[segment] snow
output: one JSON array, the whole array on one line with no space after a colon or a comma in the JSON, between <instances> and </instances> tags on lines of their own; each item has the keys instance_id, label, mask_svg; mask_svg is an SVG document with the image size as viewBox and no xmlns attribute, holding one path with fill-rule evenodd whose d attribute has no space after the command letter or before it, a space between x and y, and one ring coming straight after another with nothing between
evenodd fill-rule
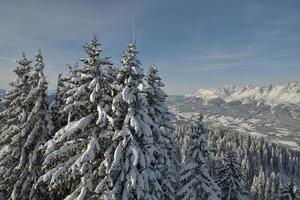
<instances>
[{"instance_id":1,"label":"snow","mask_svg":"<svg viewBox=\"0 0 300 200\"><path fill-rule=\"evenodd\" d=\"M123 89L122 94L123 100L129 104L131 104L133 101L133 97L130 93L130 88L127 86Z\"/></svg>"},{"instance_id":2,"label":"snow","mask_svg":"<svg viewBox=\"0 0 300 200\"><path fill-rule=\"evenodd\" d=\"M220 98L227 102L237 101L241 101L244 103L248 103L254 100L258 102L263 102L267 105L274 106L284 103L289 103L296 104L300 103L300 81L295 82L282 84L278 84L266 86L256 86L250 85L242 87L238 87L233 85L218 88L204 89L200 89L192 94L186 96L200 97L207 101L211 99L215 99Z\"/></svg>"},{"instance_id":3,"label":"snow","mask_svg":"<svg viewBox=\"0 0 300 200\"><path fill-rule=\"evenodd\" d=\"M288 146L293 147L296 149L299 149L299 146L296 142L292 141L278 140L277 141L277 142Z\"/></svg>"},{"instance_id":4,"label":"snow","mask_svg":"<svg viewBox=\"0 0 300 200\"><path fill-rule=\"evenodd\" d=\"M86 125L88 125L90 121L93 117L92 115L85 117L79 120L74 122L70 122L67 126L63 128L59 131L56 133L55 138L59 138L58 141L63 141L67 138L72 136L78 129L84 129Z\"/></svg>"}]
</instances>

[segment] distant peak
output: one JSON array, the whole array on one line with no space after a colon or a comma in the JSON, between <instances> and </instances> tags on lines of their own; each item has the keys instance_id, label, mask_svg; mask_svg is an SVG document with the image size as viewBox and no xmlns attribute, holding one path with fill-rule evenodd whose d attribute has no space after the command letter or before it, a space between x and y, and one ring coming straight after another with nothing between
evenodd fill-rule
<instances>
[{"instance_id":1,"label":"distant peak","mask_svg":"<svg viewBox=\"0 0 300 200\"><path fill-rule=\"evenodd\" d=\"M272 84L265 86L259 86L249 85L245 86L225 85L224 87L205 89L200 89L188 96L199 97L206 101L218 98L222 99L227 102L235 101L250 102L255 101L262 102L265 104L273 106L283 103L293 103L295 104L300 103L300 84L299 80L294 82L278 84Z\"/></svg>"}]
</instances>

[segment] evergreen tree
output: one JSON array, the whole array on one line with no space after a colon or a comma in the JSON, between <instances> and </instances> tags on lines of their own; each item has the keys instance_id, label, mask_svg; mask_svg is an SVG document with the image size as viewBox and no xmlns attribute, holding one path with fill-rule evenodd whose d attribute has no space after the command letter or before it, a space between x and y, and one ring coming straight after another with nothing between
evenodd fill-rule
<instances>
[{"instance_id":1,"label":"evergreen tree","mask_svg":"<svg viewBox=\"0 0 300 200\"><path fill-rule=\"evenodd\" d=\"M269 178L268 177L266 182L265 189L265 193L264 191L265 195L264 193L265 199L266 200L272 200L272 181L271 183Z\"/></svg>"},{"instance_id":2,"label":"evergreen tree","mask_svg":"<svg viewBox=\"0 0 300 200\"><path fill-rule=\"evenodd\" d=\"M66 125L67 121L65 117L62 115L66 114L63 112L64 100L63 98L67 89L67 88L62 77L62 74L59 74L57 84L56 92L54 101L50 104L49 108L51 115L54 128L55 129L51 131L54 132L58 131L61 128Z\"/></svg>"},{"instance_id":3,"label":"evergreen tree","mask_svg":"<svg viewBox=\"0 0 300 200\"><path fill-rule=\"evenodd\" d=\"M40 194L46 195L45 191L40 191L44 188L36 188L35 184L41 172L42 157L39 151L44 142L48 138L49 126L48 128L50 117L48 111L48 104L46 96L47 84L43 71L44 67L43 58L40 49L35 58L35 68L33 74L29 77L28 82L31 88L31 89L23 103L26 109L29 113L24 124L22 125L22 129L20 133L14 136L14 141L8 145L15 145L16 140L21 147L21 150L18 156L19 160L18 166L14 169L14 174L17 178L17 180L14 184L10 199L40 199Z\"/></svg>"},{"instance_id":4,"label":"evergreen tree","mask_svg":"<svg viewBox=\"0 0 300 200\"><path fill-rule=\"evenodd\" d=\"M54 137L46 143L46 147L44 164L46 173L40 177L39 182L46 182L51 193L53 199L90 199L95 197L93 184L93 180L97 166L103 159L103 155L102 148L105 149L106 125L109 117L106 113L106 108L103 101L107 98L105 92L105 83L103 79L103 67L111 62L106 58L99 58L102 51L99 47L100 45L95 37L83 47L88 56L87 58L81 60L84 65L84 68L73 70L74 76L70 78L72 84L66 93L68 96L65 101L64 111L68 112L68 124L55 133Z\"/></svg>"},{"instance_id":5,"label":"evergreen tree","mask_svg":"<svg viewBox=\"0 0 300 200\"><path fill-rule=\"evenodd\" d=\"M265 175L263 170L263 166L261 166L258 178L259 186L258 195L259 193L259 198L263 200L265 199L264 193L265 189Z\"/></svg>"},{"instance_id":6,"label":"evergreen tree","mask_svg":"<svg viewBox=\"0 0 300 200\"><path fill-rule=\"evenodd\" d=\"M209 152L209 148L204 135L206 129L204 125L200 116L196 124L192 126L190 131L187 136L186 143L184 153L185 153L183 163L184 166L180 172L180 188L177 194L180 199L188 200L199 199L207 199L209 200L220 199L220 190L211 177L208 172L206 164L206 160Z\"/></svg>"},{"instance_id":7,"label":"evergreen tree","mask_svg":"<svg viewBox=\"0 0 300 200\"><path fill-rule=\"evenodd\" d=\"M288 191L292 199L295 199L296 197L295 190L295 186L294 179L292 178L289 183L288 186Z\"/></svg>"},{"instance_id":8,"label":"evergreen tree","mask_svg":"<svg viewBox=\"0 0 300 200\"><path fill-rule=\"evenodd\" d=\"M118 72L117 81L120 93L116 95L113 101L113 124L115 131L113 138L113 142L106 152L106 159L102 164L103 169L101 170L104 179L97 186L96 191L101 194L102 199L141 199L145 200L156 199L161 199L163 190L158 181L159 173L158 175L155 166L157 162L155 155L159 152L154 143L154 138L152 130L153 122L148 114L149 110L149 106L144 95L143 72L138 59L136 58L137 52L135 45L130 44L123 56L121 62L123 66Z\"/></svg>"},{"instance_id":9,"label":"evergreen tree","mask_svg":"<svg viewBox=\"0 0 300 200\"><path fill-rule=\"evenodd\" d=\"M229 151L231 152L227 153L223 161L223 165L220 166L217 171L217 176L216 181L219 187L221 188L222 192L222 200L241 200L241 194L242 190L241 181L241 171L240 173L241 164L237 161L236 157L233 152Z\"/></svg>"},{"instance_id":10,"label":"evergreen tree","mask_svg":"<svg viewBox=\"0 0 300 200\"><path fill-rule=\"evenodd\" d=\"M241 178L243 189L244 187L245 191L249 191L251 187L250 182L251 184L250 177L250 169L248 155L247 153L242 161L241 168L242 180Z\"/></svg>"},{"instance_id":11,"label":"evergreen tree","mask_svg":"<svg viewBox=\"0 0 300 200\"><path fill-rule=\"evenodd\" d=\"M273 177L273 199L275 200L280 199L281 195L281 190L280 190L282 185L281 180L281 178L280 173L277 173L277 175Z\"/></svg>"},{"instance_id":12,"label":"evergreen tree","mask_svg":"<svg viewBox=\"0 0 300 200\"><path fill-rule=\"evenodd\" d=\"M107 89L106 93L110 95L112 98L118 93L120 88L118 87L117 86L116 82L117 80L118 68L112 65L108 65L104 70L104 78L106 83L108 83L106 89ZM107 103L109 103L109 107L111 107L110 103L111 104L112 103L111 100Z\"/></svg>"},{"instance_id":13,"label":"evergreen tree","mask_svg":"<svg viewBox=\"0 0 300 200\"><path fill-rule=\"evenodd\" d=\"M175 136L173 133L174 129L171 123L173 116L168 110L167 106L165 102L167 97L166 93L161 89L164 85L159 75L157 70L156 65L151 65L148 73L146 78L147 84L147 88L146 92L147 98L149 105L149 114L154 123L154 127L152 127L154 134L155 141L157 141L156 145L159 150L159 156L157 166L158 170L162 173L159 181L161 185L164 189L164 199L175 199L175 186L177 183L178 178L177 175L177 170L179 163L177 163Z\"/></svg>"},{"instance_id":14,"label":"evergreen tree","mask_svg":"<svg viewBox=\"0 0 300 200\"><path fill-rule=\"evenodd\" d=\"M253 200L264 200L265 198L265 178L264 173L262 165L260 169L259 175L254 177L251 188L251 195Z\"/></svg>"},{"instance_id":15,"label":"evergreen tree","mask_svg":"<svg viewBox=\"0 0 300 200\"><path fill-rule=\"evenodd\" d=\"M12 193L14 184L19 179L19 174L15 173L20 160L23 141L20 137L22 129L23 128L30 110L26 108L24 102L31 88L30 89L29 81L32 61L28 60L25 55L23 52L21 58L17 62L19 66L14 70L15 74L17 75L17 79L10 83L12 89L8 90L5 96L3 97L2 102L4 104L5 110L1 113L0 113L3 125L0 131L0 146L4 145L0 153L0 190L6 191L8 195Z\"/></svg>"},{"instance_id":16,"label":"evergreen tree","mask_svg":"<svg viewBox=\"0 0 300 200\"><path fill-rule=\"evenodd\" d=\"M259 182L259 180L257 176L254 176L252 183L250 192L251 196L251 199L254 200L258 199L261 200L259 197L260 196L259 191L259 185L260 187Z\"/></svg>"},{"instance_id":17,"label":"evergreen tree","mask_svg":"<svg viewBox=\"0 0 300 200\"><path fill-rule=\"evenodd\" d=\"M281 189L280 199L285 200L292 200L296 199L295 188L295 186L293 178L292 178L287 186L288 187L282 188Z\"/></svg>"}]
</instances>

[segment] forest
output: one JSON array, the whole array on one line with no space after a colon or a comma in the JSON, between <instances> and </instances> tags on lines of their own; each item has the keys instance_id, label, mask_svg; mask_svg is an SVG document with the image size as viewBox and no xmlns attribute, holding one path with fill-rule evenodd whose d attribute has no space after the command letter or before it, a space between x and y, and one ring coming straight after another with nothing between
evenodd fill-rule
<instances>
[{"instance_id":1,"label":"forest","mask_svg":"<svg viewBox=\"0 0 300 200\"><path fill-rule=\"evenodd\" d=\"M59 74L54 101L48 102L48 85L44 71L45 65L41 49L35 56L34 61L28 59L24 52L17 61L17 66L14 70L16 77L10 84L10 88L1 101L4 106L4 111L0 113L0 189L4 199L21 200L94 200L98 199L107 200L231 200L251 199L258 200L289 200L300 199L298 188L300 173L300 152L296 150L271 142L264 138L223 128L209 129L205 123L200 112L197 120L191 120L187 123L178 122L175 115L169 111L166 101L168 96L164 91L164 85L156 65L150 65L145 73L138 57L136 44L129 44L122 56L120 64L113 64L110 57L103 57L101 46L95 36L82 47L87 56L73 65L68 65L70 71L65 75Z\"/></svg>"}]
</instances>

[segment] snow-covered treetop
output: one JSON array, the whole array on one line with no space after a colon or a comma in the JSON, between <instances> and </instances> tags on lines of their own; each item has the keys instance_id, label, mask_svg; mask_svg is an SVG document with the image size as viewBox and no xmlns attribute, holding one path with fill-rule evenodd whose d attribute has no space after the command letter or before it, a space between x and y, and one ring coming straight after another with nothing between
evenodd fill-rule
<instances>
[{"instance_id":1,"label":"snow-covered treetop","mask_svg":"<svg viewBox=\"0 0 300 200\"><path fill-rule=\"evenodd\" d=\"M164 87L165 86L162 81L162 80L159 76L158 70L156 65L154 64L153 64L149 66L149 69L146 80L148 81L149 85L150 85L154 88L160 87Z\"/></svg>"},{"instance_id":2,"label":"snow-covered treetop","mask_svg":"<svg viewBox=\"0 0 300 200\"><path fill-rule=\"evenodd\" d=\"M142 82L143 74L143 69L139 66L141 65L140 61L136 58L136 56L138 52L136 49L136 46L133 44L129 44L127 50L128 51L125 51L122 57L121 63L123 66L120 70L118 76L119 82L123 82L126 85L131 86L140 84ZM135 81L138 80L138 82ZM128 79L127 81L125 80Z\"/></svg>"},{"instance_id":3,"label":"snow-covered treetop","mask_svg":"<svg viewBox=\"0 0 300 200\"><path fill-rule=\"evenodd\" d=\"M25 74L29 73L30 69L30 63L31 65L32 61L28 60L24 52L22 52L21 58L15 61L20 65L13 71L19 76L21 76Z\"/></svg>"},{"instance_id":4,"label":"snow-covered treetop","mask_svg":"<svg viewBox=\"0 0 300 200\"><path fill-rule=\"evenodd\" d=\"M35 71L33 75L32 76L32 81L39 81L35 84L39 84L37 89L43 90L42 91L46 96L47 84L46 79L44 73L44 63L41 49L39 49L38 52L35 57L35 67L34 71Z\"/></svg>"},{"instance_id":5,"label":"snow-covered treetop","mask_svg":"<svg viewBox=\"0 0 300 200\"><path fill-rule=\"evenodd\" d=\"M83 48L89 57L81 60L86 66L93 67L96 69L101 65L112 65L112 64L109 59L110 59L109 57L105 57L100 59L100 54L102 51L102 49L100 47L101 44L99 43L95 35L94 35L93 39L89 42L84 45L83 44Z\"/></svg>"},{"instance_id":6,"label":"snow-covered treetop","mask_svg":"<svg viewBox=\"0 0 300 200\"><path fill-rule=\"evenodd\" d=\"M147 97L149 104L149 111L150 115L155 122L161 127L172 128L172 126L170 122L174 117L168 110L166 103L167 94L161 88L165 86L164 85L159 75L158 70L156 65L150 65L149 70L147 74L146 79L148 85L147 90Z\"/></svg>"}]
</instances>

